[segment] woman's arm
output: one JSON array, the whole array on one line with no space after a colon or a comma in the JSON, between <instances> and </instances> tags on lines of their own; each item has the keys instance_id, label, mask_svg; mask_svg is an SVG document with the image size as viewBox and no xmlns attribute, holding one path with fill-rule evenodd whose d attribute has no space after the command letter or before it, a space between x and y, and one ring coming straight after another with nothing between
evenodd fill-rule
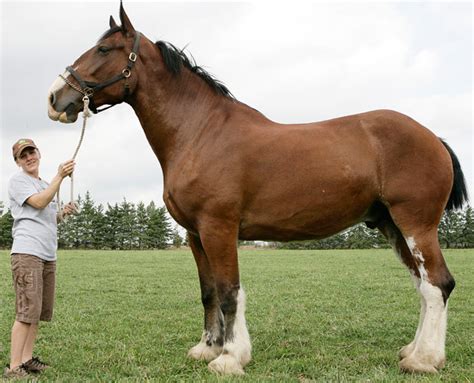
<instances>
[{"instance_id":1,"label":"woman's arm","mask_svg":"<svg viewBox=\"0 0 474 383\"><path fill-rule=\"evenodd\" d=\"M43 209L51 202L58 190L60 186L63 179L74 171L75 164L74 160L69 160L59 165L58 172L49 185L46 189L29 197L25 202L31 206L37 209Z\"/></svg>"}]
</instances>

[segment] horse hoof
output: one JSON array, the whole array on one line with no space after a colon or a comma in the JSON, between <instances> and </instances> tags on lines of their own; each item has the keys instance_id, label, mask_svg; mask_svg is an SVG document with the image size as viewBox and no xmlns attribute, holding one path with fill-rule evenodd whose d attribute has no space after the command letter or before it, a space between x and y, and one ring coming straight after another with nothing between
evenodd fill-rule
<instances>
[{"instance_id":1,"label":"horse hoof","mask_svg":"<svg viewBox=\"0 0 474 383\"><path fill-rule=\"evenodd\" d=\"M436 374L438 372L434 365L429 363L422 362L411 356L408 356L400 361L399 364L400 369L404 372L413 373L431 373Z\"/></svg>"},{"instance_id":2,"label":"horse hoof","mask_svg":"<svg viewBox=\"0 0 474 383\"><path fill-rule=\"evenodd\" d=\"M401 360L407 357L413 352L414 348L414 342L411 343L401 348L399 352L399 360Z\"/></svg>"},{"instance_id":3,"label":"horse hoof","mask_svg":"<svg viewBox=\"0 0 474 383\"><path fill-rule=\"evenodd\" d=\"M240 363L244 368L251 360L251 353L249 348L249 351L243 353L240 359Z\"/></svg>"},{"instance_id":4,"label":"horse hoof","mask_svg":"<svg viewBox=\"0 0 474 383\"><path fill-rule=\"evenodd\" d=\"M216 359L221 352L220 348L216 347L211 347L209 346L205 343L200 343L188 350L188 357L189 357L196 360L204 360L208 362L212 361L212 360Z\"/></svg>"},{"instance_id":5,"label":"horse hoof","mask_svg":"<svg viewBox=\"0 0 474 383\"><path fill-rule=\"evenodd\" d=\"M209 370L212 372L224 375L244 375L244 371L242 367L233 356L229 355L221 355L212 361L208 366Z\"/></svg>"},{"instance_id":6,"label":"horse hoof","mask_svg":"<svg viewBox=\"0 0 474 383\"><path fill-rule=\"evenodd\" d=\"M436 368L439 369L441 369L445 367L445 364L446 360L447 359L443 358L436 364Z\"/></svg>"}]
</instances>

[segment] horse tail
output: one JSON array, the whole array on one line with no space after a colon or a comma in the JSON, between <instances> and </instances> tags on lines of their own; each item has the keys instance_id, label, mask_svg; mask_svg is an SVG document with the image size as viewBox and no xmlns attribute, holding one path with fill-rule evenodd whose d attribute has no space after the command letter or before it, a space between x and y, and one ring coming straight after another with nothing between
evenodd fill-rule
<instances>
[{"instance_id":1,"label":"horse tail","mask_svg":"<svg viewBox=\"0 0 474 383\"><path fill-rule=\"evenodd\" d=\"M441 139L440 140L449 153L451 158L453 168L454 178L453 186L445 209L449 211L452 210L462 208L463 204L469 200L466 184L464 175L459 161L456 155L449 145Z\"/></svg>"}]
</instances>

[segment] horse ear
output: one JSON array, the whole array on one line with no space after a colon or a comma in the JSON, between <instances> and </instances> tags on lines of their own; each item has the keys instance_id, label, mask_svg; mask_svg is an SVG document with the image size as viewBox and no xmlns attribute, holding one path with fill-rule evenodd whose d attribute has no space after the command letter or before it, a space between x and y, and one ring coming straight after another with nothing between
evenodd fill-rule
<instances>
[{"instance_id":1,"label":"horse ear","mask_svg":"<svg viewBox=\"0 0 474 383\"><path fill-rule=\"evenodd\" d=\"M111 29L116 27L118 26L116 22L115 21L112 16L110 16L109 23L109 25Z\"/></svg>"},{"instance_id":2,"label":"horse ear","mask_svg":"<svg viewBox=\"0 0 474 383\"><path fill-rule=\"evenodd\" d=\"M120 5L120 18L122 26L122 30L125 34L130 35L134 34L135 30L128 17L123 7L123 4L121 0Z\"/></svg>"}]
</instances>

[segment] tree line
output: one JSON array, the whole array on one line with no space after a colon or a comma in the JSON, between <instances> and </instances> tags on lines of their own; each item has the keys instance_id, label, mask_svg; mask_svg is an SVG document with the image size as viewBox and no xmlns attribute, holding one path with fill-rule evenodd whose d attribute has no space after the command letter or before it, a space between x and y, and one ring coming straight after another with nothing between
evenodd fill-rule
<instances>
[{"instance_id":1,"label":"tree line","mask_svg":"<svg viewBox=\"0 0 474 383\"><path fill-rule=\"evenodd\" d=\"M144 249L163 249L173 246L179 247L183 242L177 228L173 228L165 206L159 207L152 201L147 206L142 202L135 204L124 200L120 203L102 205L94 202L88 191L83 198L79 196L77 202L80 209L78 214L72 215L58 225L58 248L63 249L108 249L121 250ZM13 219L8 209L0 218L0 248L11 248L12 240L11 231L13 223Z\"/></svg>"},{"instance_id":2,"label":"tree line","mask_svg":"<svg viewBox=\"0 0 474 383\"><path fill-rule=\"evenodd\" d=\"M165 206L157 207L154 202L146 205L142 202L135 204L124 200L120 203L101 205L94 202L89 192L83 198L79 197L80 213L72 216L58 226L58 244L60 249L114 249L121 250L144 249L164 249L170 247L179 247L186 242L181 236L176 226L173 228ZM389 244L379 231L370 229L363 224L359 224L343 232L325 239L271 244L277 248L294 249L353 249L388 248ZM474 248L474 210L468 205L464 210L445 212L441 221L438 232L441 246L445 248ZM11 232L13 221L9 210L4 211L4 205L0 200L0 248L7 249L11 247L12 241ZM255 243L239 242L244 245Z\"/></svg>"},{"instance_id":3,"label":"tree line","mask_svg":"<svg viewBox=\"0 0 474 383\"><path fill-rule=\"evenodd\" d=\"M279 248L294 249L358 249L381 248L389 248L390 246L385 237L376 229L369 229L365 224L361 223L345 231L325 239L314 241L300 241L285 243L276 243L275 246ZM470 205L461 210L445 212L438 228L438 237L442 248L474 248L474 212Z\"/></svg>"}]
</instances>

